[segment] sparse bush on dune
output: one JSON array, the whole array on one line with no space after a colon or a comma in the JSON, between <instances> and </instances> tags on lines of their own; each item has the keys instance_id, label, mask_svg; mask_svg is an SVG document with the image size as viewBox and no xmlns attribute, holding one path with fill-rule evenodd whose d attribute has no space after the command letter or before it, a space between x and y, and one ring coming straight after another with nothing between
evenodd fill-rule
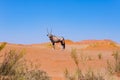
<instances>
[{"instance_id":1,"label":"sparse bush on dune","mask_svg":"<svg viewBox=\"0 0 120 80\"><path fill-rule=\"evenodd\" d=\"M118 47L117 46L114 42L110 42L109 45L114 47Z\"/></svg>"},{"instance_id":2,"label":"sparse bush on dune","mask_svg":"<svg viewBox=\"0 0 120 80\"><path fill-rule=\"evenodd\" d=\"M93 60L92 56L88 55L83 54L85 53L80 53L80 59L83 64L84 64L88 61L92 61Z\"/></svg>"},{"instance_id":3,"label":"sparse bush on dune","mask_svg":"<svg viewBox=\"0 0 120 80\"><path fill-rule=\"evenodd\" d=\"M110 74L119 73L120 73L120 52L118 51L114 51L112 55L114 59L114 61L112 62L108 61L107 64L107 69Z\"/></svg>"},{"instance_id":4,"label":"sparse bush on dune","mask_svg":"<svg viewBox=\"0 0 120 80\"><path fill-rule=\"evenodd\" d=\"M102 59L102 54L100 52L98 55L98 59L102 60L100 59Z\"/></svg>"},{"instance_id":5,"label":"sparse bush on dune","mask_svg":"<svg viewBox=\"0 0 120 80\"><path fill-rule=\"evenodd\" d=\"M25 80L50 80L50 79L47 74L47 73L41 70L30 70L32 71L28 71L28 72L25 76Z\"/></svg>"},{"instance_id":6,"label":"sparse bush on dune","mask_svg":"<svg viewBox=\"0 0 120 80\"><path fill-rule=\"evenodd\" d=\"M0 47L0 51L4 48L7 43L5 42L1 44Z\"/></svg>"},{"instance_id":7,"label":"sparse bush on dune","mask_svg":"<svg viewBox=\"0 0 120 80\"><path fill-rule=\"evenodd\" d=\"M118 49L119 48L115 42L108 40L103 40L99 41L91 42L91 44L90 44L85 48L88 49L93 49L91 50L98 49Z\"/></svg>"},{"instance_id":8,"label":"sparse bush on dune","mask_svg":"<svg viewBox=\"0 0 120 80\"><path fill-rule=\"evenodd\" d=\"M71 57L74 61L76 66L79 67L79 62L78 57L76 53L76 49L74 47L71 52Z\"/></svg>"},{"instance_id":9,"label":"sparse bush on dune","mask_svg":"<svg viewBox=\"0 0 120 80\"><path fill-rule=\"evenodd\" d=\"M109 60L107 62L107 66L106 70L108 71L108 74L112 75L114 73L114 69L112 64L111 64Z\"/></svg>"},{"instance_id":10,"label":"sparse bush on dune","mask_svg":"<svg viewBox=\"0 0 120 80\"><path fill-rule=\"evenodd\" d=\"M5 54L5 57L2 63L1 62L0 70L0 74L3 75L11 75L15 74L15 68L14 68L17 64L18 62L23 56L24 55L23 52L17 53L16 54L15 50L10 50L9 52Z\"/></svg>"},{"instance_id":11,"label":"sparse bush on dune","mask_svg":"<svg viewBox=\"0 0 120 80\"><path fill-rule=\"evenodd\" d=\"M66 79L67 80L105 80L103 75L98 72L99 73L95 73L93 70L89 70L85 72L87 73L83 73L81 69L79 67L79 60L77 54L76 49L72 49L71 53L71 57L75 63L76 66L75 73L71 74L67 68L66 68L64 72Z\"/></svg>"},{"instance_id":12,"label":"sparse bush on dune","mask_svg":"<svg viewBox=\"0 0 120 80\"><path fill-rule=\"evenodd\" d=\"M48 43L47 46L48 48L52 48L53 47L51 43Z\"/></svg>"},{"instance_id":13,"label":"sparse bush on dune","mask_svg":"<svg viewBox=\"0 0 120 80\"><path fill-rule=\"evenodd\" d=\"M113 55L115 60L115 65L114 63L115 67L115 72L119 72L120 74L120 53L117 51L113 53L115 54Z\"/></svg>"},{"instance_id":14,"label":"sparse bush on dune","mask_svg":"<svg viewBox=\"0 0 120 80\"><path fill-rule=\"evenodd\" d=\"M41 70L37 69L36 68L31 62L32 66L29 65L25 59L23 59L23 57L25 53L24 51L18 52L14 50L11 50L7 53L6 53L3 61L0 65L0 80L50 80L50 78L47 74L47 73ZM6 43L4 43L0 45L0 50L1 50L5 47Z\"/></svg>"}]
</instances>

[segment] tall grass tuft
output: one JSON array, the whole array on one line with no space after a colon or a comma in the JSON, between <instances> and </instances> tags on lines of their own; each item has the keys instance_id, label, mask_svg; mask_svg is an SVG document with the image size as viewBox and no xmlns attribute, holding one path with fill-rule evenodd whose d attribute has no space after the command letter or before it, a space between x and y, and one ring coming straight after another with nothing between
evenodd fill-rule
<instances>
[{"instance_id":1,"label":"tall grass tuft","mask_svg":"<svg viewBox=\"0 0 120 80\"><path fill-rule=\"evenodd\" d=\"M71 52L71 57L74 61L76 66L79 67L78 64L79 66L79 62L78 57L76 53L77 53L75 48L73 48Z\"/></svg>"},{"instance_id":2,"label":"tall grass tuft","mask_svg":"<svg viewBox=\"0 0 120 80\"><path fill-rule=\"evenodd\" d=\"M114 51L112 55L115 61L113 61L113 63L109 61L107 63L107 67L108 65L107 69L110 74L119 73L120 73L120 55L119 51Z\"/></svg>"},{"instance_id":3,"label":"tall grass tuft","mask_svg":"<svg viewBox=\"0 0 120 80\"><path fill-rule=\"evenodd\" d=\"M113 55L115 60L115 65L114 63L115 67L115 72L120 72L120 53L117 51L112 53L115 55Z\"/></svg>"}]
</instances>

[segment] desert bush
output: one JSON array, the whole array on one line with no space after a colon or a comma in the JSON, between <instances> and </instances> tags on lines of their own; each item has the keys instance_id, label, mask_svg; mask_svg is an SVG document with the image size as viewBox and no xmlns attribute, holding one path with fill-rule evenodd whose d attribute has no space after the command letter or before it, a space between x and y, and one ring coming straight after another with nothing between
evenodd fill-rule
<instances>
[{"instance_id":1,"label":"desert bush","mask_svg":"<svg viewBox=\"0 0 120 80\"><path fill-rule=\"evenodd\" d=\"M74 47L71 52L71 57L74 61L76 66L78 67L79 62L78 57L76 53L76 49Z\"/></svg>"},{"instance_id":2,"label":"desert bush","mask_svg":"<svg viewBox=\"0 0 120 80\"><path fill-rule=\"evenodd\" d=\"M50 80L50 78L45 71L40 70L33 66L33 62L32 64L32 67L30 66L31 64L27 64L27 62L24 58L25 51L23 50L18 52L15 50L10 50L9 52L5 53L4 59L0 66L0 80ZM0 47L2 51L3 47L4 49L5 44L4 42Z\"/></svg>"},{"instance_id":3,"label":"desert bush","mask_svg":"<svg viewBox=\"0 0 120 80\"><path fill-rule=\"evenodd\" d=\"M79 67L79 60L77 54L76 49L72 49L71 53L71 57L75 63L76 66L75 73L71 74L67 68L66 68L64 72L66 79L67 80L105 80L103 75L99 73L96 74L93 70L89 70L85 72L87 73L83 73L81 69Z\"/></svg>"},{"instance_id":4,"label":"desert bush","mask_svg":"<svg viewBox=\"0 0 120 80\"><path fill-rule=\"evenodd\" d=\"M112 63L109 62L111 61L107 60L107 69L106 67L108 74L112 75L114 72L114 65L113 67Z\"/></svg>"},{"instance_id":5,"label":"desert bush","mask_svg":"<svg viewBox=\"0 0 120 80\"><path fill-rule=\"evenodd\" d=\"M48 44L46 45L48 48L52 48L54 46L50 43L46 43Z\"/></svg>"},{"instance_id":6,"label":"desert bush","mask_svg":"<svg viewBox=\"0 0 120 80\"><path fill-rule=\"evenodd\" d=\"M5 42L3 42L0 46L0 51L4 48L7 43Z\"/></svg>"},{"instance_id":7,"label":"desert bush","mask_svg":"<svg viewBox=\"0 0 120 80\"><path fill-rule=\"evenodd\" d=\"M113 63L109 61L107 63L107 69L110 74L116 73L120 73L120 55L119 51L114 51L116 52L113 52L112 56L113 56L115 61L113 62L115 63Z\"/></svg>"},{"instance_id":8,"label":"desert bush","mask_svg":"<svg viewBox=\"0 0 120 80\"><path fill-rule=\"evenodd\" d=\"M33 70L29 71L26 75L26 80L49 80L49 76L48 78L47 73L41 70ZM34 77L33 78L33 76L34 76Z\"/></svg>"},{"instance_id":9,"label":"desert bush","mask_svg":"<svg viewBox=\"0 0 120 80\"><path fill-rule=\"evenodd\" d=\"M5 54L5 57L0 67L0 74L2 75L6 75L4 76L9 75L15 74L15 68L14 68L17 63L23 56L23 52L17 53L16 54L15 50L10 50L9 52Z\"/></svg>"},{"instance_id":10,"label":"desert bush","mask_svg":"<svg viewBox=\"0 0 120 80\"><path fill-rule=\"evenodd\" d=\"M115 72L120 72L120 55L118 51L114 52L113 51L113 55L115 60L115 65L114 63L115 67Z\"/></svg>"},{"instance_id":11,"label":"desert bush","mask_svg":"<svg viewBox=\"0 0 120 80\"><path fill-rule=\"evenodd\" d=\"M81 62L85 65L87 61L93 60L91 59L93 58L89 55L86 55L82 52L81 51L79 56L81 56L79 58Z\"/></svg>"},{"instance_id":12,"label":"desert bush","mask_svg":"<svg viewBox=\"0 0 120 80\"><path fill-rule=\"evenodd\" d=\"M91 61L93 60L91 56L88 56L88 60Z\"/></svg>"},{"instance_id":13,"label":"desert bush","mask_svg":"<svg viewBox=\"0 0 120 80\"><path fill-rule=\"evenodd\" d=\"M117 46L114 42L110 42L109 45L114 47L118 47Z\"/></svg>"},{"instance_id":14,"label":"desert bush","mask_svg":"<svg viewBox=\"0 0 120 80\"><path fill-rule=\"evenodd\" d=\"M100 52L98 55L98 59L102 60L100 59L102 59L102 54Z\"/></svg>"}]
</instances>

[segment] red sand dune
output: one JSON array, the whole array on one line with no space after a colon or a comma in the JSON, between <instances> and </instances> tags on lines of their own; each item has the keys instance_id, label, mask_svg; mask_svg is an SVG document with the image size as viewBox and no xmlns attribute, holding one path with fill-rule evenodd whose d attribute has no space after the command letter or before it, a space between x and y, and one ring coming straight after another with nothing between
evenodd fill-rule
<instances>
[{"instance_id":1,"label":"red sand dune","mask_svg":"<svg viewBox=\"0 0 120 80\"><path fill-rule=\"evenodd\" d=\"M115 43L115 42L111 40L106 39L104 40L83 40L75 43L82 44L92 44L96 43L103 44Z\"/></svg>"},{"instance_id":2,"label":"red sand dune","mask_svg":"<svg viewBox=\"0 0 120 80\"><path fill-rule=\"evenodd\" d=\"M39 68L47 72L50 77L51 75L52 80L65 80L64 73L65 69L67 68L70 72L74 72L75 68L76 68L75 64L71 58L70 53L71 55L71 50L72 48L76 48L76 49L78 56L80 64L79 65L81 70L85 71L90 68L96 71L100 71L104 72L107 65L107 60L113 60L113 55L112 57L113 51L117 50L114 48L113 47L115 47L116 47L116 45L114 46L113 45L113 43L116 44L118 44L110 40L87 40L79 42L74 42L70 40L66 40L66 49L64 50L63 51L58 43L57 48L56 50L53 50L50 44L50 41L49 43L37 44L28 45L16 44L7 44L5 48L6 49L3 49L1 53L7 52L11 49L21 50L24 49L26 50L26 54L25 57L28 61L32 61L33 63L39 65L37 66L41 66ZM98 59L98 54L101 54L102 56L102 60ZM95 47L91 46L89 46L94 44L98 44ZM120 78L115 76L117 78L114 80L120 80ZM106 48L106 45L108 48L112 48L113 49L111 50ZM86 47L82 47L87 44L88 46ZM120 49L120 48L117 46L117 48L119 51ZM93 48L97 47L97 50ZM110 44L111 42L112 44Z\"/></svg>"},{"instance_id":3,"label":"red sand dune","mask_svg":"<svg viewBox=\"0 0 120 80\"><path fill-rule=\"evenodd\" d=\"M82 40L84 41L77 42L75 43L82 45L86 45L88 46L84 49L89 50L101 50L99 49L104 50L109 50L107 49L111 50L115 50L116 48L116 50L120 48L118 45L117 47L117 43L111 40Z\"/></svg>"},{"instance_id":4,"label":"red sand dune","mask_svg":"<svg viewBox=\"0 0 120 80\"><path fill-rule=\"evenodd\" d=\"M68 44L73 44L75 43L71 40L65 40L65 43Z\"/></svg>"}]
</instances>

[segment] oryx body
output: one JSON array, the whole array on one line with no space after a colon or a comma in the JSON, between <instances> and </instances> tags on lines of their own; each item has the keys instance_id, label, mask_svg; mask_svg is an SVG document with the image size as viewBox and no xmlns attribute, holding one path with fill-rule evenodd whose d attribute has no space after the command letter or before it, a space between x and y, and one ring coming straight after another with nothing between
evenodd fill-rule
<instances>
[{"instance_id":1,"label":"oryx body","mask_svg":"<svg viewBox=\"0 0 120 80\"><path fill-rule=\"evenodd\" d=\"M55 49L55 43L59 43L60 42L64 50L65 48L65 42L64 37L60 37L53 35L50 33L47 34L47 35L49 38L52 44L54 49Z\"/></svg>"}]
</instances>

